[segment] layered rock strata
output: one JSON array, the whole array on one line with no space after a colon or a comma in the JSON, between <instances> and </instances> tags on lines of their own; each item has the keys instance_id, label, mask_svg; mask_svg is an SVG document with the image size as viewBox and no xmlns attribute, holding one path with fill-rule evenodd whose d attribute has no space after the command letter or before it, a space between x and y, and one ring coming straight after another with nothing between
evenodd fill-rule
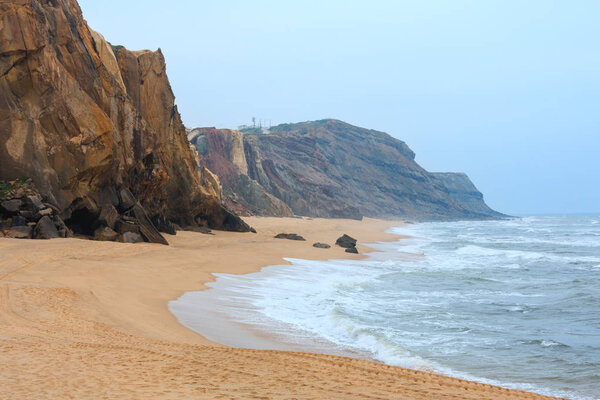
<instances>
[{"instance_id":1,"label":"layered rock strata","mask_svg":"<svg viewBox=\"0 0 600 400\"><path fill-rule=\"evenodd\" d=\"M385 133L358 127L336 120L324 120L293 124L284 124L271 128L269 134L241 133L225 130L201 129L192 135L192 142L200 154L208 155L214 161L208 166L217 172L229 197L244 199L243 207L259 215L277 215L279 209L246 195L231 178L231 169L241 174L252 183L256 191L265 192L284 203L297 215L316 217L360 219L364 216L384 218L403 218L413 220L445 220L498 218L504 216L492 210L485 203L481 194L465 174L441 173L430 173L416 163L414 152L403 142Z\"/></svg>"},{"instance_id":2,"label":"layered rock strata","mask_svg":"<svg viewBox=\"0 0 600 400\"><path fill-rule=\"evenodd\" d=\"M188 139L200 155L201 164L217 174L223 188L223 200L227 207L241 215L255 215L288 217L293 215L291 208L281 200L266 190L255 180L248 176L248 166L245 153L244 137L242 133L233 130L209 128L196 128L188 132Z\"/></svg>"},{"instance_id":3,"label":"layered rock strata","mask_svg":"<svg viewBox=\"0 0 600 400\"><path fill-rule=\"evenodd\" d=\"M191 151L166 73L165 60L160 50L132 52L122 47L114 47L88 27L75 0L51 1L6 0L0 3L0 179L10 180L20 177L30 177L41 193L70 227L92 235L101 224L99 216L105 207L113 206L123 218L132 218L140 227L153 225L151 221L164 221L168 228L174 223L182 227L205 226L218 229L248 231L249 227L221 204L219 181L197 162L196 154ZM130 207L124 205L123 193L130 193L135 204ZM143 236L146 240L165 241L148 230Z\"/></svg>"}]
</instances>

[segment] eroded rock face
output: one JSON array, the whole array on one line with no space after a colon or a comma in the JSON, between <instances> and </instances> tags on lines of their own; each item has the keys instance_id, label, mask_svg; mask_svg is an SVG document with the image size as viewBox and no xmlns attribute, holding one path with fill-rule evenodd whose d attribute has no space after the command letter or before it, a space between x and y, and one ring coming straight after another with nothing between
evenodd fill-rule
<instances>
[{"instance_id":1,"label":"eroded rock face","mask_svg":"<svg viewBox=\"0 0 600 400\"><path fill-rule=\"evenodd\" d=\"M479 193L478 199L470 195L467 202L458 185L453 192L447 185L448 180L425 170L415 162L415 154L405 143L385 133L357 127L337 120L324 120L294 124L285 124L273 127L268 135L246 134L244 138L249 176L257 181L268 191L288 204L297 215L356 218L367 217L397 217L421 220L436 220L494 218L503 215L489 209L483 201L483 197L471 183L469 190ZM463 173L464 180L471 182Z\"/></svg>"},{"instance_id":2,"label":"eroded rock face","mask_svg":"<svg viewBox=\"0 0 600 400\"><path fill-rule=\"evenodd\" d=\"M336 120L324 120L293 124L284 124L271 128L269 134L256 134L257 129L248 129L244 134L234 131L211 128L195 129L189 132L189 139L200 154L204 155L208 167L217 173L222 183L226 202L237 211L250 214L287 216L292 214L315 217L360 219L364 216L373 217L408 218L412 220L442 220L498 218L504 216L492 210L486 205L481 194L465 174L443 173L430 173L416 163L413 151L403 142L385 133L358 127Z\"/></svg>"},{"instance_id":3,"label":"eroded rock face","mask_svg":"<svg viewBox=\"0 0 600 400\"><path fill-rule=\"evenodd\" d=\"M200 162L209 169L217 174L223 188L223 200L227 207L241 215L255 215L288 217L293 215L292 210L284 202L268 192L257 182L248 176L248 165L245 154L243 134L237 131L225 129L205 128L196 128L188 132L188 139L200 156Z\"/></svg>"},{"instance_id":4,"label":"eroded rock face","mask_svg":"<svg viewBox=\"0 0 600 400\"><path fill-rule=\"evenodd\" d=\"M248 227L243 221L223 207L214 180L197 162L190 149L168 80L164 58L160 50L132 52L122 48L114 48L88 27L75 0L53 1L4 0L0 5L0 179L31 177L40 191L59 212L65 221L97 217L102 207L108 205L119 207L119 191L129 189L149 218L160 216L183 227L203 225L219 229L249 231Z\"/></svg>"},{"instance_id":5,"label":"eroded rock face","mask_svg":"<svg viewBox=\"0 0 600 400\"><path fill-rule=\"evenodd\" d=\"M335 218L390 217L410 218L416 220L442 220L499 218L503 215L490 209L485 203L481 194L464 174L432 174L420 167L414 160L415 154L405 143L385 133L358 127L336 120L324 120L311 122L279 125L270 129L270 134L244 134L245 153L248 166L248 176L257 182L270 193L282 200L298 215Z\"/></svg>"}]
</instances>

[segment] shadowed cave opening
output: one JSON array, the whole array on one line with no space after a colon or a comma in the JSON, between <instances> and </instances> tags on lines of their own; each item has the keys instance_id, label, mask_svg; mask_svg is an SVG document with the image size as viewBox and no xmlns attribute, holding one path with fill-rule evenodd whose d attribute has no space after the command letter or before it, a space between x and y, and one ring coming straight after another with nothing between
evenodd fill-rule
<instances>
[{"instance_id":1,"label":"shadowed cave opening","mask_svg":"<svg viewBox=\"0 0 600 400\"><path fill-rule=\"evenodd\" d=\"M72 212L70 219L65 220L65 224L76 234L80 235L93 236L94 231L98 224L97 220L98 216L97 214L92 212L86 208L81 208Z\"/></svg>"}]
</instances>

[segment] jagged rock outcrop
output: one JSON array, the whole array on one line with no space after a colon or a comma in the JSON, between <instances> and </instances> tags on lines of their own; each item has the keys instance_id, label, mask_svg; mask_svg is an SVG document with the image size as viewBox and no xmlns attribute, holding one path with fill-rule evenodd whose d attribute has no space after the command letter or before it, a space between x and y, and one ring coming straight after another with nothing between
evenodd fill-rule
<instances>
[{"instance_id":1,"label":"jagged rock outcrop","mask_svg":"<svg viewBox=\"0 0 600 400\"><path fill-rule=\"evenodd\" d=\"M161 241L146 223L158 217L184 227L201 225L219 229L247 231L251 228L221 205L219 182L204 168L199 165L189 146L166 74L165 60L160 50L132 52L120 47L113 47L88 27L75 0L45 1L3 0L0 7L0 179L10 180L19 177L30 177L49 203L57 209L64 221L90 235L98 228L98 218L103 207L111 204L120 212L129 212L139 225L148 227L147 235ZM132 193L134 204L129 208L124 205L123 190Z\"/></svg>"},{"instance_id":2,"label":"jagged rock outcrop","mask_svg":"<svg viewBox=\"0 0 600 400\"><path fill-rule=\"evenodd\" d=\"M50 239L71 237L73 234L60 217L57 210L50 204L45 203L43 198L33 185L31 179L22 179L8 182L0 181L0 237L23 239Z\"/></svg>"},{"instance_id":3,"label":"jagged rock outcrop","mask_svg":"<svg viewBox=\"0 0 600 400\"><path fill-rule=\"evenodd\" d=\"M415 154L405 143L382 132L360 128L335 119L293 124L284 124L271 128L268 135L252 134L244 136L246 156L248 163L248 175L257 181L268 191L288 204L296 214L321 217L399 217L421 220L483 219L503 216L485 205L483 198L465 174L431 174L415 163Z\"/></svg>"},{"instance_id":4,"label":"jagged rock outcrop","mask_svg":"<svg viewBox=\"0 0 600 400\"><path fill-rule=\"evenodd\" d=\"M188 138L190 142L201 156L200 163L217 174L220 181L223 186L223 200L227 207L241 215L292 216L293 213L289 206L279 199L265 190L262 186L248 176L248 166L244 149L244 138L242 133L233 130L209 128L196 128L188 132Z\"/></svg>"},{"instance_id":5,"label":"jagged rock outcrop","mask_svg":"<svg viewBox=\"0 0 600 400\"><path fill-rule=\"evenodd\" d=\"M192 141L201 154L207 147L215 163L208 165L218 173L225 191L231 198L240 193L237 183L232 183L230 169L245 170L248 178L272 195L287 204L296 215L333 218L396 217L418 220L441 220L497 218L503 216L486 206L481 194L464 174L429 173L415 162L415 154L405 143L385 133L358 127L336 120L324 120L294 124L284 124L271 128L269 134L246 133L243 137L244 158L240 154L240 138L236 136L237 146L206 145L207 141L231 143L232 130L206 130L201 140ZM245 196L245 207L252 208L255 214L266 214L264 204ZM234 168L231 148L235 148L237 162ZM245 157L246 167L238 166Z\"/></svg>"}]
</instances>

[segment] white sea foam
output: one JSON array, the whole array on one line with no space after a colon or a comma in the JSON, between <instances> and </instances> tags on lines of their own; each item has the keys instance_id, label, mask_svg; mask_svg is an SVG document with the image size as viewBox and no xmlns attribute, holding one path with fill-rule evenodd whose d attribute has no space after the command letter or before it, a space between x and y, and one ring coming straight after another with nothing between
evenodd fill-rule
<instances>
[{"instance_id":1,"label":"white sea foam","mask_svg":"<svg viewBox=\"0 0 600 400\"><path fill-rule=\"evenodd\" d=\"M336 353L375 359L389 364L434 371L463 378L575 399L598 399L594 388L600 387L599 377L592 372L600 368L600 317L596 311L600 300L600 248L591 245L600 233L600 227L586 219L536 218L522 220L420 224L391 229L394 233L413 234L414 238L396 243L380 243L373 246L381 251L362 261L332 260L323 262L289 259L291 266L265 268L260 273L243 276L219 275L211 291L200 292L214 300L194 300L197 304L226 299L226 304L219 312L235 320L275 334L287 345L303 347L311 351L331 351L333 345ZM317 347L321 341L329 345Z\"/></svg>"},{"instance_id":2,"label":"white sea foam","mask_svg":"<svg viewBox=\"0 0 600 400\"><path fill-rule=\"evenodd\" d=\"M541 345L544 347L565 346L564 345L558 342L551 340L543 340L542 342L541 340Z\"/></svg>"}]
</instances>

